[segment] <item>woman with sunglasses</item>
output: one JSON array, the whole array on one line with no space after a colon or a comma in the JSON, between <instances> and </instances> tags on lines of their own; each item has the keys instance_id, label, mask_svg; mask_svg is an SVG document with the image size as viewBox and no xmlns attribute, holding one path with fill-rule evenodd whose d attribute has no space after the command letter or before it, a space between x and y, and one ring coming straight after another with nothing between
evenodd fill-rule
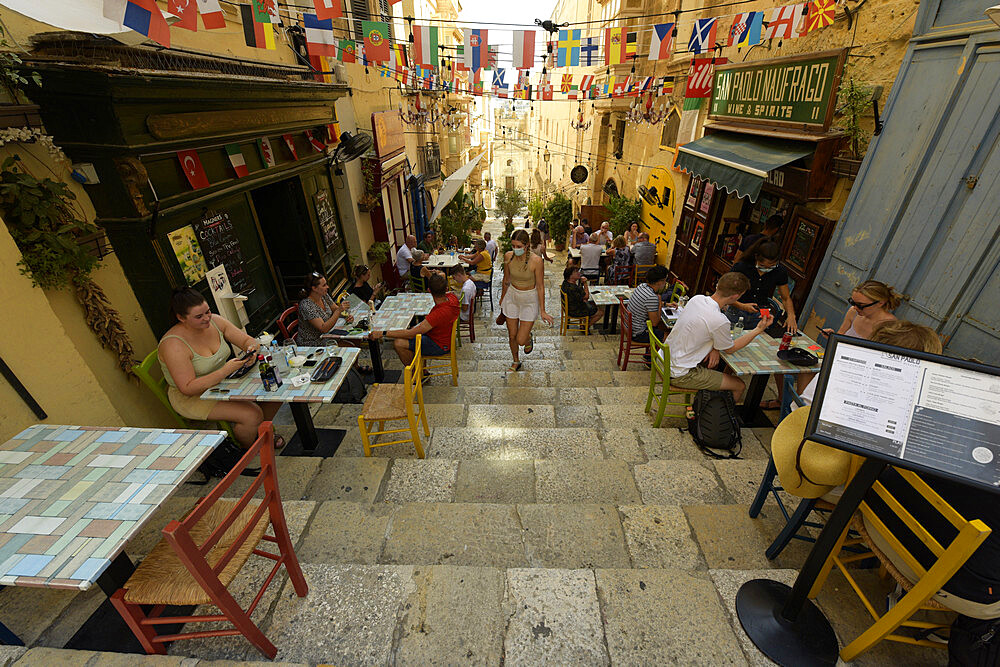
<instances>
[{"instance_id":1,"label":"woman with sunglasses","mask_svg":"<svg viewBox=\"0 0 1000 667\"><path fill-rule=\"evenodd\" d=\"M322 346L321 335L331 331L346 309L346 304L337 304L328 293L329 287L324 276L318 273L314 272L306 276L300 298L298 316L299 325L295 343L300 346ZM351 321L351 315L346 313L347 322Z\"/></svg>"},{"instance_id":2,"label":"woman with sunglasses","mask_svg":"<svg viewBox=\"0 0 1000 667\"><path fill-rule=\"evenodd\" d=\"M892 287L875 280L867 280L856 287L847 301L850 307L847 311L843 321L836 333L865 339L869 339L876 325L882 322L896 319L892 312L900 303L901 297ZM833 328L821 329L822 333L828 336L834 333Z\"/></svg>"},{"instance_id":3,"label":"woman with sunglasses","mask_svg":"<svg viewBox=\"0 0 1000 667\"><path fill-rule=\"evenodd\" d=\"M384 287L384 283L380 282L373 288L369 283L371 275L370 268L365 265L360 265L354 268L353 275L354 280L352 284L348 289L348 293L354 295L366 303L376 299L380 298Z\"/></svg>"}]
</instances>

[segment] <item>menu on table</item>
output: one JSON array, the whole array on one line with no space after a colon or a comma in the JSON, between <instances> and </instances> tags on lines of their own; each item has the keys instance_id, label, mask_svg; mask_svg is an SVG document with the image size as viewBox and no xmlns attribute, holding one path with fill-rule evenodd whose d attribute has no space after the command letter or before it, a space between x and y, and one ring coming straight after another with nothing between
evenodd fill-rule
<instances>
[{"instance_id":1,"label":"menu on table","mask_svg":"<svg viewBox=\"0 0 1000 667\"><path fill-rule=\"evenodd\" d=\"M827 353L805 435L819 442L865 455L871 455L902 467L933 472L1000 492L1000 369L970 362L842 337L836 337Z\"/></svg>"}]
</instances>

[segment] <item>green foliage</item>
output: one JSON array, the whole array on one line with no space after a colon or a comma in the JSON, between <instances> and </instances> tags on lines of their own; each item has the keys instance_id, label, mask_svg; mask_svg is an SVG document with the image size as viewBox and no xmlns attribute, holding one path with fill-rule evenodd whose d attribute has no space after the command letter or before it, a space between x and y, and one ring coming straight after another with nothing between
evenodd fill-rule
<instances>
[{"instance_id":1,"label":"green foliage","mask_svg":"<svg viewBox=\"0 0 1000 667\"><path fill-rule=\"evenodd\" d=\"M536 221L540 220L544 215L545 204L540 194L535 193L532 197L527 206L531 218Z\"/></svg>"},{"instance_id":2,"label":"green foliage","mask_svg":"<svg viewBox=\"0 0 1000 667\"><path fill-rule=\"evenodd\" d=\"M46 178L39 181L21 168L17 155L6 158L0 170L0 212L23 256L19 263L22 273L31 278L34 285L49 289L59 289L69 286L72 278L89 275L98 261L77 243L77 237L98 232L95 226L78 219L69 203L76 198L66 184Z\"/></svg>"},{"instance_id":3,"label":"green foliage","mask_svg":"<svg viewBox=\"0 0 1000 667\"><path fill-rule=\"evenodd\" d=\"M369 262L374 265L380 265L388 260L390 247L389 243L385 241L373 243L368 249L366 254Z\"/></svg>"},{"instance_id":4,"label":"green foliage","mask_svg":"<svg viewBox=\"0 0 1000 667\"><path fill-rule=\"evenodd\" d=\"M23 62L21 58L11 50L11 45L7 42L4 27L0 23L0 81L15 102L22 102L20 94L22 88L30 82L41 88L42 82L40 75L36 71L27 72L27 77L22 74Z\"/></svg>"},{"instance_id":5,"label":"green foliage","mask_svg":"<svg viewBox=\"0 0 1000 667\"><path fill-rule=\"evenodd\" d=\"M861 119L865 111L872 103L873 88L864 84L856 83L852 77L846 85L841 87L838 96L838 112L844 115L844 123L842 127L849 139L852 155L858 159L862 158L867 147L869 139L869 134L861 125Z\"/></svg>"},{"instance_id":6,"label":"green foliage","mask_svg":"<svg viewBox=\"0 0 1000 667\"><path fill-rule=\"evenodd\" d=\"M438 242L442 244L448 244L452 236L456 237L460 246L464 247L469 245L471 241L471 233L480 223L480 207L476 206L473 197L460 189L455 197L446 205L437 221L438 229Z\"/></svg>"},{"instance_id":7,"label":"green foliage","mask_svg":"<svg viewBox=\"0 0 1000 667\"><path fill-rule=\"evenodd\" d=\"M641 215L642 205L639 199L633 199L619 196L613 197L605 205L611 214L609 221L609 226L614 236L622 235L628 230L632 223L641 223Z\"/></svg>"},{"instance_id":8,"label":"green foliage","mask_svg":"<svg viewBox=\"0 0 1000 667\"><path fill-rule=\"evenodd\" d=\"M523 191L516 189L497 188L495 191L496 195L496 214L507 222L512 222L514 217L524 209L527 202Z\"/></svg>"},{"instance_id":9,"label":"green foliage","mask_svg":"<svg viewBox=\"0 0 1000 667\"><path fill-rule=\"evenodd\" d=\"M501 252L505 253L512 249L512 241L511 237L514 231L514 227L513 218L505 219L504 226L504 231L499 241L499 247Z\"/></svg>"},{"instance_id":10,"label":"green foliage","mask_svg":"<svg viewBox=\"0 0 1000 667\"><path fill-rule=\"evenodd\" d=\"M545 206L544 215L549 225L549 233L555 245L565 244L569 230L569 226L573 216L573 208L572 201L560 192L554 195Z\"/></svg>"}]
</instances>

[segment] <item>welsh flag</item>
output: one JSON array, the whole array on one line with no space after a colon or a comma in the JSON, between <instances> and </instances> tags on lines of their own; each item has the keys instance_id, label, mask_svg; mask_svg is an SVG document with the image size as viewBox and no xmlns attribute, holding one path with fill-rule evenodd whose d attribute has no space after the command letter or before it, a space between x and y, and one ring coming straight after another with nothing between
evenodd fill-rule
<instances>
[{"instance_id":1,"label":"welsh flag","mask_svg":"<svg viewBox=\"0 0 1000 667\"><path fill-rule=\"evenodd\" d=\"M276 163L273 149L268 137L262 137L257 140L257 146L263 163L266 168L274 167Z\"/></svg>"},{"instance_id":2,"label":"welsh flag","mask_svg":"<svg viewBox=\"0 0 1000 667\"><path fill-rule=\"evenodd\" d=\"M249 175L249 171L246 164L245 159L239 144L234 143L225 145L226 152L238 178L241 178Z\"/></svg>"}]
</instances>

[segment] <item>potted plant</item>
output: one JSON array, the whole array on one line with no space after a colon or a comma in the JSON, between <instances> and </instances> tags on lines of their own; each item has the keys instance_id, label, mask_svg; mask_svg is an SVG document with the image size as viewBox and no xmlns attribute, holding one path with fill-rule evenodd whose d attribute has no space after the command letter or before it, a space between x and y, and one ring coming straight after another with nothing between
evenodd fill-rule
<instances>
[{"instance_id":1,"label":"potted plant","mask_svg":"<svg viewBox=\"0 0 1000 667\"><path fill-rule=\"evenodd\" d=\"M505 252L511 248L511 235L514 231L513 218L525 208L526 200L523 191L516 189L497 188L496 193L496 214L504 220L504 233L499 241L501 250Z\"/></svg>"},{"instance_id":2,"label":"potted plant","mask_svg":"<svg viewBox=\"0 0 1000 667\"><path fill-rule=\"evenodd\" d=\"M641 223L641 212L642 208L640 199L631 199L623 196L611 197L604 207L612 214L608 221L611 232L615 236L622 235L628 230L632 223Z\"/></svg>"},{"instance_id":3,"label":"potted plant","mask_svg":"<svg viewBox=\"0 0 1000 667\"><path fill-rule=\"evenodd\" d=\"M847 148L840 154L833 157L832 170L834 174L853 179L857 174L870 138L869 132L862 126L861 119L868 107L872 105L873 88L864 84L856 83L852 77L838 92L838 113L843 116L843 124L839 127L845 132L847 139Z\"/></svg>"},{"instance_id":4,"label":"potted plant","mask_svg":"<svg viewBox=\"0 0 1000 667\"><path fill-rule=\"evenodd\" d=\"M390 247L388 242L384 241L380 241L372 244L368 249L366 254L369 263L376 266L384 263L388 260Z\"/></svg>"},{"instance_id":5,"label":"potted plant","mask_svg":"<svg viewBox=\"0 0 1000 667\"><path fill-rule=\"evenodd\" d=\"M459 190L455 197L444 207L437 221L438 229L438 238L440 242L445 243L453 237L456 238L460 247L468 246L471 241L471 233L480 223L480 209L475 204L472 196L464 192L464 190Z\"/></svg>"},{"instance_id":6,"label":"potted plant","mask_svg":"<svg viewBox=\"0 0 1000 667\"><path fill-rule=\"evenodd\" d=\"M549 225L549 233L556 250L560 251L565 249L570 224L573 214L573 203L566 195L557 192L546 205L544 211L544 215Z\"/></svg>"}]
</instances>

